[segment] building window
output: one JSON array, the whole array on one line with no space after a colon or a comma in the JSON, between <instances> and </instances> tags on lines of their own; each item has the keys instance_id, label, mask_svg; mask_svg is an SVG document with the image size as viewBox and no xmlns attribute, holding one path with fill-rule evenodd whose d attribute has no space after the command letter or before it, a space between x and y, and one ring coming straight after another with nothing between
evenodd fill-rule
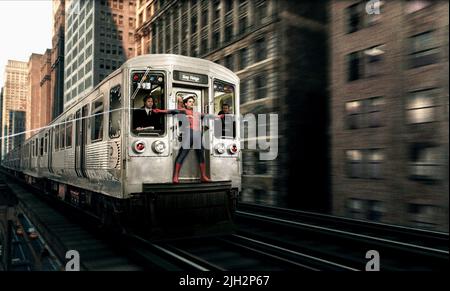
<instances>
[{"instance_id":1,"label":"building window","mask_svg":"<svg viewBox=\"0 0 450 291\"><path fill-rule=\"evenodd\" d=\"M213 21L218 20L220 18L220 14L221 6L220 0L214 0L213 5L213 10L214 8L213 15Z\"/></svg>"},{"instance_id":2,"label":"building window","mask_svg":"<svg viewBox=\"0 0 450 291\"><path fill-rule=\"evenodd\" d=\"M379 149L371 149L363 150L360 149L356 150L347 150L346 153L347 175L350 178L377 179L382 179L382 165L385 158L383 150Z\"/></svg>"},{"instance_id":3,"label":"building window","mask_svg":"<svg viewBox=\"0 0 450 291\"><path fill-rule=\"evenodd\" d=\"M165 29L165 49L166 54L172 46L171 42L172 38L170 34L170 26L166 26ZM195 43L195 40L194 39L191 41ZM168 21L165 22L168 23Z\"/></svg>"},{"instance_id":4,"label":"building window","mask_svg":"<svg viewBox=\"0 0 450 291\"><path fill-rule=\"evenodd\" d=\"M371 1L371 4L367 1L360 1L350 6L346 9L347 27L347 32L352 33L377 23L380 21L383 14L382 9L383 4L384 6L384 1L380 0L381 1ZM367 8L371 9L375 13L367 13ZM372 6L366 6L370 4Z\"/></svg>"},{"instance_id":5,"label":"building window","mask_svg":"<svg viewBox=\"0 0 450 291\"><path fill-rule=\"evenodd\" d=\"M248 80L241 80L240 87L240 103L243 104L249 101L249 96L248 92L249 82Z\"/></svg>"},{"instance_id":6,"label":"building window","mask_svg":"<svg viewBox=\"0 0 450 291\"><path fill-rule=\"evenodd\" d=\"M225 42L228 42L232 40L233 32L233 28L232 23L228 23L225 28Z\"/></svg>"},{"instance_id":7,"label":"building window","mask_svg":"<svg viewBox=\"0 0 450 291\"><path fill-rule=\"evenodd\" d=\"M363 161L363 157L362 150L348 150L347 152L346 150L347 170L347 176L351 178L362 178L363 176L362 165Z\"/></svg>"},{"instance_id":8,"label":"building window","mask_svg":"<svg viewBox=\"0 0 450 291\"><path fill-rule=\"evenodd\" d=\"M384 203L380 201L373 200L369 200L354 198L349 198L346 204L346 208L347 216L351 218L358 219L365 219L373 221L381 221L384 211L385 213L384 207Z\"/></svg>"},{"instance_id":9,"label":"building window","mask_svg":"<svg viewBox=\"0 0 450 291\"><path fill-rule=\"evenodd\" d=\"M182 16L181 25L181 38L183 41L187 41L188 35L189 34L188 27L187 13L185 11ZM160 35L162 29L160 28L158 32Z\"/></svg>"},{"instance_id":10,"label":"building window","mask_svg":"<svg viewBox=\"0 0 450 291\"><path fill-rule=\"evenodd\" d=\"M362 124L362 116L363 112L362 107L362 101L350 101L352 102L347 102L345 106L346 108L346 118L347 120L346 125L347 129L357 129L363 127Z\"/></svg>"},{"instance_id":11,"label":"building window","mask_svg":"<svg viewBox=\"0 0 450 291\"><path fill-rule=\"evenodd\" d=\"M203 28L207 26L208 24L208 9L204 9L203 11L202 9L201 22L201 28Z\"/></svg>"},{"instance_id":12,"label":"building window","mask_svg":"<svg viewBox=\"0 0 450 291\"><path fill-rule=\"evenodd\" d=\"M255 43L255 61L258 62L264 60L267 56L267 50L266 45L265 38L259 38Z\"/></svg>"},{"instance_id":13,"label":"building window","mask_svg":"<svg viewBox=\"0 0 450 291\"><path fill-rule=\"evenodd\" d=\"M255 20L256 24L261 24L268 14L267 9L268 11L267 1L265 0L259 0L255 5Z\"/></svg>"},{"instance_id":14,"label":"building window","mask_svg":"<svg viewBox=\"0 0 450 291\"><path fill-rule=\"evenodd\" d=\"M410 145L410 178L414 180L421 180L428 181L437 180L439 177L439 172L440 168L439 163L439 147L426 143L415 143Z\"/></svg>"},{"instance_id":15,"label":"building window","mask_svg":"<svg viewBox=\"0 0 450 291\"><path fill-rule=\"evenodd\" d=\"M241 70L246 68L248 64L248 50L247 48L243 48L238 51L238 70Z\"/></svg>"},{"instance_id":16,"label":"building window","mask_svg":"<svg viewBox=\"0 0 450 291\"><path fill-rule=\"evenodd\" d=\"M364 65L365 69L365 77L369 77L379 75L381 71L381 65L385 51L385 45L379 45L374 47L364 50L364 57L365 61Z\"/></svg>"},{"instance_id":17,"label":"building window","mask_svg":"<svg viewBox=\"0 0 450 291\"><path fill-rule=\"evenodd\" d=\"M405 6L406 4L405 11L407 13L413 13L421 10L431 5L432 1L428 0L406 0Z\"/></svg>"},{"instance_id":18,"label":"building window","mask_svg":"<svg viewBox=\"0 0 450 291\"><path fill-rule=\"evenodd\" d=\"M362 11L362 7L361 3L357 3L352 5L346 9L348 27L347 31L350 33L355 32L362 28Z\"/></svg>"},{"instance_id":19,"label":"building window","mask_svg":"<svg viewBox=\"0 0 450 291\"><path fill-rule=\"evenodd\" d=\"M432 89L428 90L420 91L410 93L410 96L408 96L406 109L407 111L407 122L410 124L422 123L431 122L435 120L435 110L434 97L436 93L436 89Z\"/></svg>"},{"instance_id":20,"label":"building window","mask_svg":"<svg viewBox=\"0 0 450 291\"><path fill-rule=\"evenodd\" d=\"M368 200L367 203L367 219L373 221L377 222L381 221L384 211L385 213L384 207L384 203L380 201L372 200Z\"/></svg>"},{"instance_id":21,"label":"building window","mask_svg":"<svg viewBox=\"0 0 450 291\"><path fill-rule=\"evenodd\" d=\"M143 12L139 13L138 18L138 26L141 26L143 24L144 18L143 17L143 13L141 13Z\"/></svg>"},{"instance_id":22,"label":"building window","mask_svg":"<svg viewBox=\"0 0 450 291\"><path fill-rule=\"evenodd\" d=\"M261 74L257 76L256 76L254 80L255 84L255 98L258 99L262 99L267 97L267 83L266 76L265 74Z\"/></svg>"},{"instance_id":23,"label":"building window","mask_svg":"<svg viewBox=\"0 0 450 291\"><path fill-rule=\"evenodd\" d=\"M231 70L233 71L234 70L233 61L233 55L230 54L225 57L225 67L226 67Z\"/></svg>"},{"instance_id":24,"label":"building window","mask_svg":"<svg viewBox=\"0 0 450 291\"><path fill-rule=\"evenodd\" d=\"M226 0L225 3L225 13L226 13L230 12L233 8L233 0Z\"/></svg>"},{"instance_id":25,"label":"building window","mask_svg":"<svg viewBox=\"0 0 450 291\"><path fill-rule=\"evenodd\" d=\"M213 34L212 45L212 49L217 49L219 47L220 41L220 33L219 31L215 31Z\"/></svg>"},{"instance_id":26,"label":"building window","mask_svg":"<svg viewBox=\"0 0 450 291\"><path fill-rule=\"evenodd\" d=\"M364 201L361 199L351 198L349 199L348 199L346 204L347 216L351 218L358 219L364 219Z\"/></svg>"},{"instance_id":27,"label":"building window","mask_svg":"<svg viewBox=\"0 0 450 291\"><path fill-rule=\"evenodd\" d=\"M372 149L367 151L367 177L370 179L378 179L382 178L381 173L382 173L382 169L381 169L384 158L383 151L379 149Z\"/></svg>"},{"instance_id":28,"label":"building window","mask_svg":"<svg viewBox=\"0 0 450 291\"><path fill-rule=\"evenodd\" d=\"M247 16L242 16L239 20L239 35L241 35L247 32L248 23L248 19Z\"/></svg>"},{"instance_id":29,"label":"building window","mask_svg":"<svg viewBox=\"0 0 450 291\"><path fill-rule=\"evenodd\" d=\"M197 24L198 20L197 15L195 11L193 11L193 14L195 15L191 15L191 33L193 34L197 32Z\"/></svg>"},{"instance_id":30,"label":"building window","mask_svg":"<svg viewBox=\"0 0 450 291\"><path fill-rule=\"evenodd\" d=\"M191 42L191 56L193 57L197 57L199 54L198 45L197 47L197 42L196 38L193 38Z\"/></svg>"},{"instance_id":31,"label":"building window","mask_svg":"<svg viewBox=\"0 0 450 291\"><path fill-rule=\"evenodd\" d=\"M208 50L208 39L206 38L202 38L201 41L201 54L206 54Z\"/></svg>"},{"instance_id":32,"label":"building window","mask_svg":"<svg viewBox=\"0 0 450 291\"><path fill-rule=\"evenodd\" d=\"M354 52L348 55L348 81L352 81L357 80L361 78L360 69L360 61L359 52Z\"/></svg>"},{"instance_id":33,"label":"building window","mask_svg":"<svg viewBox=\"0 0 450 291\"><path fill-rule=\"evenodd\" d=\"M346 113L346 129L355 129L369 127L377 127L382 126L382 107L384 104L384 99L381 97L375 97L367 99L352 101L346 103L345 107Z\"/></svg>"},{"instance_id":34,"label":"building window","mask_svg":"<svg viewBox=\"0 0 450 291\"><path fill-rule=\"evenodd\" d=\"M368 110L367 112L368 126L371 127L378 127L382 126L382 109L384 105L384 98L382 97L375 97L367 99L367 106Z\"/></svg>"},{"instance_id":35,"label":"building window","mask_svg":"<svg viewBox=\"0 0 450 291\"><path fill-rule=\"evenodd\" d=\"M172 36L173 40L172 42L174 46L177 46L179 42L179 22L180 24L178 17L173 23L173 34Z\"/></svg>"},{"instance_id":36,"label":"building window","mask_svg":"<svg viewBox=\"0 0 450 291\"><path fill-rule=\"evenodd\" d=\"M439 208L436 206L427 204L409 203L408 206L408 212L410 216L410 222L416 227L428 229L433 229L437 226L436 219L436 215Z\"/></svg>"},{"instance_id":37,"label":"building window","mask_svg":"<svg viewBox=\"0 0 450 291\"><path fill-rule=\"evenodd\" d=\"M85 68L85 75L89 73L91 71L92 67L92 60L91 60L86 64L84 70Z\"/></svg>"},{"instance_id":38,"label":"building window","mask_svg":"<svg viewBox=\"0 0 450 291\"><path fill-rule=\"evenodd\" d=\"M419 67L436 63L438 60L438 49L435 45L432 32L428 31L429 32L422 33L411 37L411 46L410 63L410 67L413 68Z\"/></svg>"},{"instance_id":39,"label":"building window","mask_svg":"<svg viewBox=\"0 0 450 291\"><path fill-rule=\"evenodd\" d=\"M86 76L85 83L85 89L89 89L92 85L92 75L91 75L87 77Z\"/></svg>"}]
</instances>

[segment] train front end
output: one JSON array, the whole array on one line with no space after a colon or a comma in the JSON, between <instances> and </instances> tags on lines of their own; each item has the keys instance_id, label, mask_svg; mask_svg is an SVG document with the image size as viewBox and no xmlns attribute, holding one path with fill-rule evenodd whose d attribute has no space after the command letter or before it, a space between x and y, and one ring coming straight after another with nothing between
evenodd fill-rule
<instances>
[{"instance_id":1,"label":"train front end","mask_svg":"<svg viewBox=\"0 0 450 291\"><path fill-rule=\"evenodd\" d=\"M128 144L125 166L125 194L129 197L132 225L137 225L153 238L167 238L185 236L198 236L228 233L234 230L233 217L241 187L240 160L239 123L236 119L239 113L238 103L238 79L233 73L218 65L207 61L185 57L178 57L169 56L167 60L160 58L161 65L154 64L150 67L136 66L130 68L128 77L129 87L128 135L124 144ZM195 103L193 110L197 116L202 116L198 129L201 133L201 144L190 144L192 148L184 159L179 176L179 183L172 183L175 167L186 136L184 114L173 114L174 110L182 109L182 101L187 96L193 96ZM155 114L154 109L169 110L173 113ZM210 182L202 182L201 176L204 172L210 178ZM228 106L227 115L222 113L224 106ZM199 151L204 156L203 160L199 160ZM148 121L143 123L142 116ZM203 172L200 163L204 163Z\"/></svg>"}]
</instances>

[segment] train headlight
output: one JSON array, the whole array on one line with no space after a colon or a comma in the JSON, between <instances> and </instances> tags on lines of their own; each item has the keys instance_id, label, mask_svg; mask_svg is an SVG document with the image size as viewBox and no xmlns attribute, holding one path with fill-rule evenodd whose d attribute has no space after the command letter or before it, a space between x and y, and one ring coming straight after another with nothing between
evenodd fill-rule
<instances>
[{"instance_id":1,"label":"train headlight","mask_svg":"<svg viewBox=\"0 0 450 291\"><path fill-rule=\"evenodd\" d=\"M238 152L238 148L236 144L232 144L231 146L230 144L229 151L231 154L236 154Z\"/></svg>"},{"instance_id":2,"label":"train headlight","mask_svg":"<svg viewBox=\"0 0 450 291\"><path fill-rule=\"evenodd\" d=\"M152 148L155 153L161 154L165 151L166 147L165 143L162 141L156 141L152 144Z\"/></svg>"},{"instance_id":3,"label":"train headlight","mask_svg":"<svg viewBox=\"0 0 450 291\"><path fill-rule=\"evenodd\" d=\"M215 149L218 154L222 154L225 153L225 149L226 149L224 144L222 143L218 144L215 147Z\"/></svg>"},{"instance_id":4,"label":"train headlight","mask_svg":"<svg viewBox=\"0 0 450 291\"><path fill-rule=\"evenodd\" d=\"M146 145L144 141L138 141L134 142L133 148L136 153L143 153L145 151Z\"/></svg>"}]
</instances>

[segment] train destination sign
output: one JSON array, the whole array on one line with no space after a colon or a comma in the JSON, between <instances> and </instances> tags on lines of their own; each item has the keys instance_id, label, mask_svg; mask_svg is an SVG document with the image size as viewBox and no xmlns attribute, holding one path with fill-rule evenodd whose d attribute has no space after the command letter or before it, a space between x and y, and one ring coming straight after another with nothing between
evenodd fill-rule
<instances>
[{"instance_id":1,"label":"train destination sign","mask_svg":"<svg viewBox=\"0 0 450 291\"><path fill-rule=\"evenodd\" d=\"M192 83L203 84L208 84L208 76L206 75L197 74L179 71L175 70L174 73L174 79L178 81L188 82Z\"/></svg>"}]
</instances>

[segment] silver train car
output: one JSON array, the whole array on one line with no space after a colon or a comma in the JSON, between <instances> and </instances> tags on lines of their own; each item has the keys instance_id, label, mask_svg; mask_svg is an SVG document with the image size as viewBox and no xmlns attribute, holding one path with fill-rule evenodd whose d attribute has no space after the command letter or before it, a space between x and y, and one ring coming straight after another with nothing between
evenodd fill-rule
<instances>
[{"instance_id":1,"label":"silver train car","mask_svg":"<svg viewBox=\"0 0 450 291\"><path fill-rule=\"evenodd\" d=\"M222 225L228 229L241 187L241 162L239 122L232 122L232 130L223 130L223 126L214 119L202 120L203 141L206 146L205 158L211 183L201 183L197 160L193 151L187 157L181 171L179 184L172 184L174 164L182 138L181 121L174 115L164 114L158 121L160 126L137 131L134 127L136 109L143 108L143 97L151 95L158 109L178 109L179 101L187 94L194 95L196 100L195 110L204 114L216 115L220 113L223 104L229 105L233 116L239 116L239 79L236 74L222 66L206 60L176 55L144 55L130 59L87 94L66 107L63 113L51 123L6 155L2 162L4 168L34 186L42 189L47 193L97 216L105 224L121 225L130 228L138 225L147 232L178 228L191 229L187 226L203 226L198 229L192 228L194 232L206 225Z\"/></svg>"}]
</instances>

